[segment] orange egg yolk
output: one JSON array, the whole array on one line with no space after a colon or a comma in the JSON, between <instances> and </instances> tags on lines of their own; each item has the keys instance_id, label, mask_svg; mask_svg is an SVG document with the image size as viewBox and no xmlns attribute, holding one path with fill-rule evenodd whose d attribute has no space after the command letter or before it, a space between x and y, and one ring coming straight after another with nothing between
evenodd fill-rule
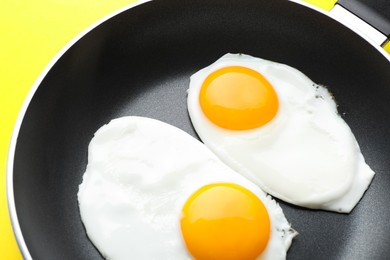
<instances>
[{"instance_id":1,"label":"orange egg yolk","mask_svg":"<svg viewBox=\"0 0 390 260\"><path fill-rule=\"evenodd\" d=\"M244 130L253 129L261 126L273 119L277 112L279 104L277 94L272 86L263 75L258 72L248 68L239 66L232 66L222 68L212 73L206 78L201 87L199 99L201 108L208 119L215 124L223 128L234 130Z\"/></svg>"},{"instance_id":2,"label":"orange egg yolk","mask_svg":"<svg viewBox=\"0 0 390 260\"><path fill-rule=\"evenodd\" d=\"M270 234L270 221L268 213L262 202L258 197L248 190L238 185L229 183L207 184L189 197L182 210L181 227L182 233L187 249L194 258L198 260L227 260L231 259L252 260L259 256L267 246Z\"/></svg>"}]
</instances>

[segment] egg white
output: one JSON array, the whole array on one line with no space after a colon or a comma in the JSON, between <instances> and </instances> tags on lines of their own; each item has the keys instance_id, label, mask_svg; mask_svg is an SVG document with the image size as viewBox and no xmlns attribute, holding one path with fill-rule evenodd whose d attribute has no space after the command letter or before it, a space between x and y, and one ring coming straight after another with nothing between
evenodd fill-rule
<instances>
[{"instance_id":1,"label":"egg white","mask_svg":"<svg viewBox=\"0 0 390 260\"><path fill-rule=\"evenodd\" d=\"M191 120L196 131L204 143L224 162L238 172L256 184L266 192L287 202L304 207L341 212L350 212L361 198L372 180L374 173L366 163L355 138L349 127L338 114L335 101L326 88L316 84L301 72L296 69L286 65L242 54L226 54L214 63L192 75L188 92L188 108ZM210 73L227 66L243 66L258 71L272 84L278 96L279 102L279 109L275 118L265 125L251 130L237 131L224 129L212 123L203 113L199 101L199 93L203 82Z\"/></svg>"},{"instance_id":2,"label":"egg white","mask_svg":"<svg viewBox=\"0 0 390 260\"><path fill-rule=\"evenodd\" d=\"M138 117L124 117L113 120L99 129L89 144L88 163L78 194L78 198L81 218L89 238L105 258L116 260L139 259L191 259L182 239L180 227L181 210L188 197L198 189L208 184L226 182L239 184L252 192L261 199L268 211L271 223L271 237L265 250L258 259L285 259L287 251L296 232L292 229L279 205L256 186L224 164L200 142L175 127L153 119Z\"/></svg>"}]
</instances>

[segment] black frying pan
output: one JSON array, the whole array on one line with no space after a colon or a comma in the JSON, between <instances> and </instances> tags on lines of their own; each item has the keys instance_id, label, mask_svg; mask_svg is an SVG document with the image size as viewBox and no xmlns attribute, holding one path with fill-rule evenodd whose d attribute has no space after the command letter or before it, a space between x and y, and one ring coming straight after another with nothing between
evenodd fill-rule
<instances>
[{"instance_id":1,"label":"black frying pan","mask_svg":"<svg viewBox=\"0 0 390 260\"><path fill-rule=\"evenodd\" d=\"M288 254L288 259L384 259L390 257L390 134L390 63L387 57L355 33L327 16L295 3L275 0L209 0L205 1L159 0L134 7L102 23L75 43L55 64L40 83L25 113L17 138L11 149L9 178L14 178L8 193L13 221L20 245L25 257L31 256L36 259L101 259L100 255L88 239L80 219L76 194L87 163L87 146L95 131L113 118L129 115L137 115L155 118L176 126L196 137L186 109L186 91L191 74L211 63L227 52L248 54L287 64L299 69L316 82L328 86L338 102L339 112L353 130L368 163L376 173L371 186L351 214L342 214L304 209L280 202L287 218L299 232Z\"/></svg>"}]
</instances>

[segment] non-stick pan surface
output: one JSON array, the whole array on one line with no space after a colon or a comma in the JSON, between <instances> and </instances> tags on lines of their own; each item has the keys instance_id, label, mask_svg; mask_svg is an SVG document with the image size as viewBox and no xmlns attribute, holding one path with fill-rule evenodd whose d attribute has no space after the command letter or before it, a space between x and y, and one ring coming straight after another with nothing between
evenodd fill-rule
<instances>
[{"instance_id":1,"label":"non-stick pan surface","mask_svg":"<svg viewBox=\"0 0 390 260\"><path fill-rule=\"evenodd\" d=\"M294 241L288 253L288 259L384 259L390 256L390 84L390 62L384 55L358 35L325 15L295 3L285 1L251 0L200 0L194 1L172 0L159 0L140 5L123 12L98 26L75 43L55 64L41 82L26 111L16 143L13 164L13 186L16 209L22 235L17 238L26 243L29 253L34 259L101 259L100 255L88 239L80 218L76 194L87 164L87 147L95 131L113 118L134 115L156 118L180 128L197 138L186 111L186 92L191 74L211 63L227 52L248 54L287 64L302 71L316 82L327 86L337 99L340 114L350 126L360 145L367 162L377 174L361 201L350 215L304 209L280 202L287 218L300 234Z\"/></svg>"}]
</instances>

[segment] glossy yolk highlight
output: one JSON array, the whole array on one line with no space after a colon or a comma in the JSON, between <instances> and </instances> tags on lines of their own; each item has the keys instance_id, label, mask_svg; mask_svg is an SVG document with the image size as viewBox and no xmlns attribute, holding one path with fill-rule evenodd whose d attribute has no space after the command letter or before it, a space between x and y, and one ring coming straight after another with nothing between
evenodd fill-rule
<instances>
[{"instance_id":1,"label":"glossy yolk highlight","mask_svg":"<svg viewBox=\"0 0 390 260\"><path fill-rule=\"evenodd\" d=\"M217 184L211 184L203 187L190 196L182 210L181 228L183 237L187 248L190 253L195 259L200 260L220 259L227 260L231 259L252 260L259 256L267 246L270 234L270 221L268 213L264 205L258 197L248 190L238 185L229 183L221 183Z\"/></svg>"},{"instance_id":2,"label":"glossy yolk highlight","mask_svg":"<svg viewBox=\"0 0 390 260\"><path fill-rule=\"evenodd\" d=\"M239 66L231 66L222 68L210 74L204 81L200 91L199 101L202 109L207 118L215 124L221 127L232 130L244 130L253 129L261 126L273 119L277 112L279 104L277 95L271 84L258 72L248 68Z\"/></svg>"}]
</instances>

